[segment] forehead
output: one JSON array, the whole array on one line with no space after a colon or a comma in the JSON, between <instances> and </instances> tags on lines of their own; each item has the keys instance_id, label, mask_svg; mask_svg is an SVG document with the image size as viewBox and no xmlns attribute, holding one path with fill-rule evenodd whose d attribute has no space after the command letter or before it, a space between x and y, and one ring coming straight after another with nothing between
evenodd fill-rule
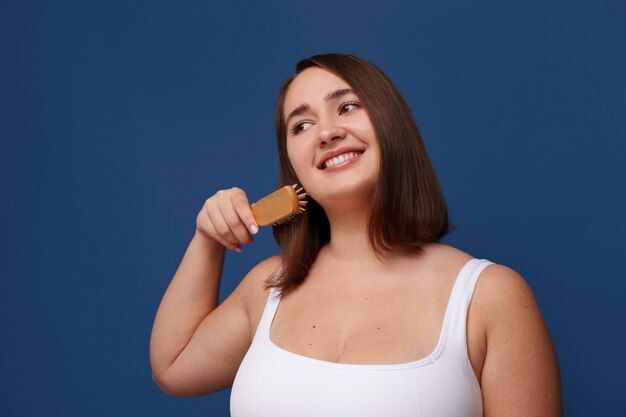
<instances>
[{"instance_id":1,"label":"forehead","mask_svg":"<svg viewBox=\"0 0 626 417\"><path fill-rule=\"evenodd\" d=\"M319 102L323 102L324 97L330 92L340 89L350 88L348 83L334 74L328 71L318 67L310 67L300 73L292 82L286 92L283 111L284 114L288 114L293 109L303 104L312 105Z\"/></svg>"}]
</instances>

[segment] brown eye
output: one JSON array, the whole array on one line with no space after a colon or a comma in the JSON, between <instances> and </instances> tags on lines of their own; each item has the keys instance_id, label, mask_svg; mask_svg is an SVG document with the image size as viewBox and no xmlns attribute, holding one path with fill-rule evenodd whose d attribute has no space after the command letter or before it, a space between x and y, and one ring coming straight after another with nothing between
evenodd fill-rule
<instances>
[{"instance_id":1,"label":"brown eye","mask_svg":"<svg viewBox=\"0 0 626 417\"><path fill-rule=\"evenodd\" d=\"M351 112L359 108L360 108L360 104L356 102L346 102L341 105L339 109L339 114L342 114Z\"/></svg>"},{"instance_id":2,"label":"brown eye","mask_svg":"<svg viewBox=\"0 0 626 417\"><path fill-rule=\"evenodd\" d=\"M309 126L307 125L311 125L311 123L306 121L301 122L295 123L291 129L291 133L294 135L296 135L304 130L308 129Z\"/></svg>"}]
</instances>

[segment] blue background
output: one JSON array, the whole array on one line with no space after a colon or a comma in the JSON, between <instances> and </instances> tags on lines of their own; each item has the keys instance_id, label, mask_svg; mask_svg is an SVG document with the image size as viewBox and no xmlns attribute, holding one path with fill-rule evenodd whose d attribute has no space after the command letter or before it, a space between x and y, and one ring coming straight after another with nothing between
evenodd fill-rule
<instances>
[{"instance_id":1,"label":"blue background","mask_svg":"<svg viewBox=\"0 0 626 417\"><path fill-rule=\"evenodd\" d=\"M0 1L0 212L0 416L227 416L229 391L194 399L172 398L160 392L151 379L148 357L149 336L155 311L194 231L196 214L205 199L223 187L241 186L253 200L273 190L278 179L272 121L277 90L297 60L316 53L341 52L357 54L375 62L397 83L413 110L443 186L455 228L446 241L474 255L513 267L528 280L539 302L560 356L566 416L623 416L626 313L624 190L626 151L626 2L605 0L349 2L135 1ZM221 295L228 294L252 265L277 251L268 228L242 254L228 253Z\"/></svg>"}]
</instances>

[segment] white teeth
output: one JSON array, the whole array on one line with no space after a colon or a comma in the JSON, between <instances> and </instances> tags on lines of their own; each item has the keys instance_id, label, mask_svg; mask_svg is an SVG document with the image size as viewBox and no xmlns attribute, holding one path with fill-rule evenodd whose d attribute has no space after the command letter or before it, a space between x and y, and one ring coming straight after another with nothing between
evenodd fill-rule
<instances>
[{"instance_id":1,"label":"white teeth","mask_svg":"<svg viewBox=\"0 0 626 417\"><path fill-rule=\"evenodd\" d=\"M347 152L347 153L334 157L324 162L324 168L327 168L332 167L347 160L351 159L359 155L361 153L353 152Z\"/></svg>"}]
</instances>

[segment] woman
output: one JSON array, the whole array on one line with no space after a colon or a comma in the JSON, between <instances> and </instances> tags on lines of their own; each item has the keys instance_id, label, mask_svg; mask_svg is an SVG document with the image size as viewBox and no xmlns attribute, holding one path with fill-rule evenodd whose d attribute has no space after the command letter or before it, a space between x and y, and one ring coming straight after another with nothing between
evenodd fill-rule
<instances>
[{"instance_id":1,"label":"woman","mask_svg":"<svg viewBox=\"0 0 626 417\"><path fill-rule=\"evenodd\" d=\"M276 121L282 184L301 183L310 195L308 211L291 222L273 229L283 253L260 262L220 306L217 299L225 248L241 252L241 243L250 243L258 228L244 191L236 188L220 191L207 200L197 217L197 231L158 309L151 341L151 360L155 382L167 393L184 396L210 393L232 385L231 410L233 416L550 416L562 415L558 363L548 332L529 287L513 270L471 256L459 250L436 242L447 232L448 220L445 202L408 106L388 78L372 64L353 56L331 54L312 57L297 64L296 74L285 82L279 96Z\"/></svg>"}]
</instances>

